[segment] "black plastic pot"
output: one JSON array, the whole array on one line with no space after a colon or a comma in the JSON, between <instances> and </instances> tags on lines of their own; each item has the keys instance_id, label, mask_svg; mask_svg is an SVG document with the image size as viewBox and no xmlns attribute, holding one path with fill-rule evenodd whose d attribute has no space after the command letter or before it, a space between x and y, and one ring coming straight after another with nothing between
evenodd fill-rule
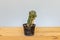
<instances>
[{"instance_id":1,"label":"black plastic pot","mask_svg":"<svg viewBox=\"0 0 60 40\"><path fill-rule=\"evenodd\" d=\"M33 25L30 27L27 26L27 24L23 24L24 31L24 35L29 36L33 36L35 31L35 24L31 24Z\"/></svg>"}]
</instances>

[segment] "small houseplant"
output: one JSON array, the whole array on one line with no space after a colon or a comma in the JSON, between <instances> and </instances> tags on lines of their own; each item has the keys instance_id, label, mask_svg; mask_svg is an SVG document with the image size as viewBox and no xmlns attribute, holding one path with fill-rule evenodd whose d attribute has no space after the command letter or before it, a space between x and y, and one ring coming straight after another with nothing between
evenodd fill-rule
<instances>
[{"instance_id":1,"label":"small houseplant","mask_svg":"<svg viewBox=\"0 0 60 40\"><path fill-rule=\"evenodd\" d=\"M36 24L34 24L34 21L37 16L35 11L33 10L32 9L29 13L29 14L28 18L27 23L23 24L24 32L24 33L26 36L30 36L34 35L35 28Z\"/></svg>"}]
</instances>

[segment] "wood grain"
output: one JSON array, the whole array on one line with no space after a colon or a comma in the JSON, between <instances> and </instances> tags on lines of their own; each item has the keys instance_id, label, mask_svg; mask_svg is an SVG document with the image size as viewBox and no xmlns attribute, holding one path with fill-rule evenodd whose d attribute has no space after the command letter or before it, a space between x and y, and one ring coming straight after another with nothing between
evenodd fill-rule
<instances>
[{"instance_id":1,"label":"wood grain","mask_svg":"<svg viewBox=\"0 0 60 40\"><path fill-rule=\"evenodd\" d=\"M41 27L36 27L35 30L35 35L33 36L26 36L25 37L24 32L22 27L1 27L0 30L0 40L60 40L60 27L49 27L51 28L45 27L43 27L39 28Z\"/></svg>"}]
</instances>

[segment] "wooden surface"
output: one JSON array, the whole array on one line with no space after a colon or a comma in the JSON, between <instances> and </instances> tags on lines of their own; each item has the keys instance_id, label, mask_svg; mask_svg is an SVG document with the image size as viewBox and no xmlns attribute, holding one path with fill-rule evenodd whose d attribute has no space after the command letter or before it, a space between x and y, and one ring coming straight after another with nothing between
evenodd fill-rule
<instances>
[{"instance_id":1,"label":"wooden surface","mask_svg":"<svg viewBox=\"0 0 60 40\"><path fill-rule=\"evenodd\" d=\"M59 27L51 28L52 27L48 28L47 27L45 28L44 28L40 27L42 28L39 27L35 28L35 35L33 36L25 36L23 30L23 28L19 27L21 28L15 27L16 28L12 27L8 28L7 27L3 28L5 27L2 28L1 26L0 31L0 40L60 40L60 28Z\"/></svg>"}]
</instances>

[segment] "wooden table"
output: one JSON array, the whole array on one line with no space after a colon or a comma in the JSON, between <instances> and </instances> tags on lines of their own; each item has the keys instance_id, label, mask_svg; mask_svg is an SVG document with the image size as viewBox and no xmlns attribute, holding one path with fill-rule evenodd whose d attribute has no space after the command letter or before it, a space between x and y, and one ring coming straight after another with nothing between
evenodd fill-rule
<instances>
[{"instance_id":1,"label":"wooden table","mask_svg":"<svg viewBox=\"0 0 60 40\"><path fill-rule=\"evenodd\" d=\"M60 40L60 27L54 27L56 28L52 27L48 28L47 26L46 28L42 27L41 28L39 27L35 28L35 35L33 36L26 36L25 37L24 32L22 27L1 27L0 30L0 40Z\"/></svg>"}]
</instances>

